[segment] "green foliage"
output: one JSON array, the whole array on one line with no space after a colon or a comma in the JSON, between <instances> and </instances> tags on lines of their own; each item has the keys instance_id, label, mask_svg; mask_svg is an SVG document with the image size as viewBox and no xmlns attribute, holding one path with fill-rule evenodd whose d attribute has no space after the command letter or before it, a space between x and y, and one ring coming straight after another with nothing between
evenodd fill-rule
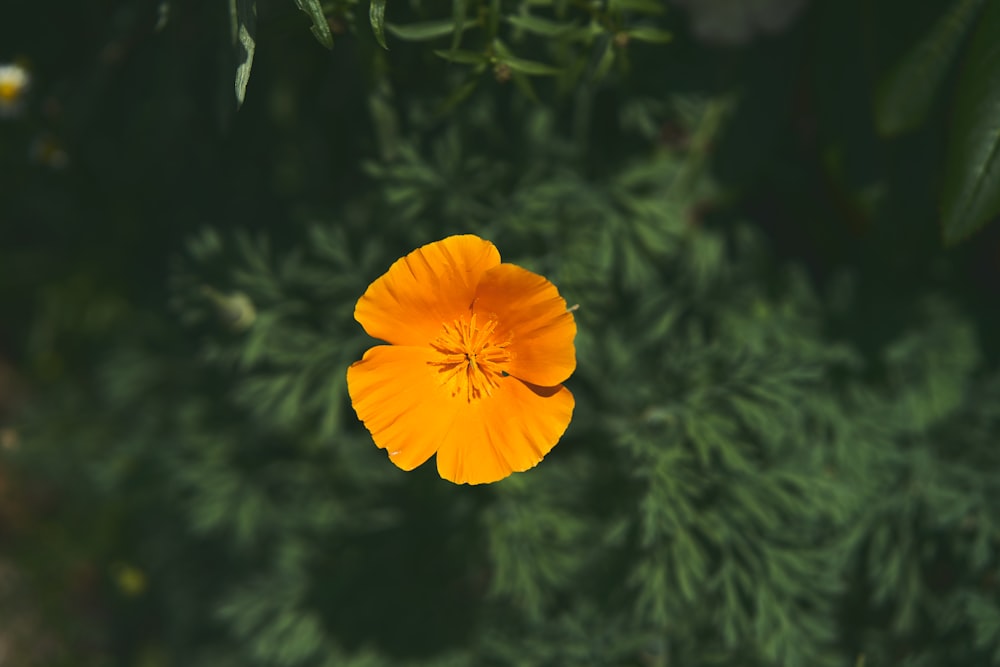
<instances>
[{"instance_id":1,"label":"green foliage","mask_svg":"<svg viewBox=\"0 0 1000 667\"><path fill-rule=\"evenodd\" d=\"M0 328L0 545L23 581L16 600L36 600L23 618L44 618L46 664L333 667L598 666L1000 665L1000 360L992 238L944 253L937 238L925 156L942 141L943 109L926 98L960 38L953 14L928 17L955 41L931 48L922 28L896 51L915 55L889 80L883 111L911 132L885 142L870 82L841 64L859 62L861 1L813 6L790 33L728 55L699 46L682 16L648 0L372 3L362 31L351 20L358 3L297 3L315 24L344 30L330 59L295 31L302 18L290 2L263 3L255 34L253 2L238 1L228 16L244 51L240 96L254 55L254 93L234 117L227 92L215 127L189 112L232 71L201 73L226 13L188 7L127 67L102 69L78 89L67 76L44 91L69 109L65 122L41 113L0 126L0 166L23 160L22 139L44 122L61 131L86 169L9 168L17 192L0 202L4 313ZM452 233L476 233L495 242L505 259L552 278L573 308L578 325L574 420L559 445L534 469L485 488L440 481L431 464L407 473L392 466L355 417L345 390L345 369L373 344L352 316L357 298L398 256ZM131 91L158 66L163 83L138 104ZM146 24L124 3L116 42ZM964 58L975 63L984 46L981 21ZM207 25L201 51L188 41L192 25ZM24 517L9 520L7 493ZM734 154L754 173L729 168Z\"/></svg>"},{"instance_id":2,"label":"green foliage","mask_svg":"<svg viewBox=\"0 0 1000 667\"><path fill-rule=\"evenodd\" d=\"M901 59L881 84L876 102L876 121L880 133L890 136L912 130L924 121L936 96L940 94L944 79L956 56L983 3L979 0L960 0L938 22L929 34Z\"/></svg>"},{"instance_id":3,"label":"green foliage","mask_svg":"<svg viewBox=\"0 0 1000 667\"><path fill-rule=\"evenodd\" d=\"M470 81L489 72L500 81L511 79L530 99L536 96L526 76L558 76L561 91L568 91L586 78L603 79L615 63L627 68L625 49L630 40L654 44L665 44L673 39L670 31L652 22L664 13L664 7L657 2L615 2L586 4L549 0L509 4L468 0L453 0L448 18L428 18L424 8L420 3L414 4L418 19L401 23L386 21L388 3L384 0L373 0L369 6L368 21L377 44L388 51L386 32L400 40L412 42L436 41L450 36L451 48L435 50L435 54L450 63L473 66ZM232 4L231 12L234 35L240 35L237 56L240 64L236 81L238 102L242 103L254 47L252 24L249 20L250 9ZM333 39L324 9L317 0L296 0L296 5L312 19L314 36L325 46L332 49ZM546 50L557 62L553 64L518 55L519 50ZM338 5L336 14L353 26L354 1ZM591 61L600 53L596 68Z\"/></svg>"},{"instance_id":4,"label":"green foliage","mask_svg":"<svg viewBox=\"0 0 1000 667\"><path fill-rule=\"evenodd\" d=\"M996 111L1000 105L1000 7L990 2L983 12L969 47L966 64L959 79L949 140L949 152L945 170L942 197L943 231L946 242L953 243L966 237L1000 214L1000 132L996 120Z\"/></svg>"},{"instance_id":5,"label":"green foliage","mask_svg":"<svg viewBox=\"0 0 1000 667\"><path fill-rule=\"evenodd\" d=\"M838 614L857 588L885 618L866 627L877 636L919 639L927 615L944 625L952 608L975 614L970 657L996 648L987 633L994 606L983 593L925 580L927 569L947 567L971 583L996 568L996 457L980 436L1000 424L991 393L975 391L976 337L962 319L931 301L921 326L886 347L880 383L863 381L865 362L849 347L824 336L824 306L799 270L774 268L760 237L745 226L722 232L694 224L683 155L653 153L601 183L535 155L532 172L498 192L488 170L464 189L441 187L453 172L480 160L444 137L429 157L405 148L396 164L370 166L381 186L368 205L335 221L302 227L300 241L280 249L261 235L201 233L174 272L174 306L183 324L202 338L198 356L172 368L173 388L143 388L163 373L148 367L147 352L109 362L106 402L119 415L115 448L94 471L109 499L138 483L136 468L158 473L149 501L181 509L186 542L214 544L213 562L230 564L198 595L199 615L238 656L235 665L378 664L409 657L416 664L601 664L652 660L667 664L842 665L857 653L889 660L872 636L844 646ZM483 490L447 486L424 469L409 476L390 466L345 411L343 372L368 344L350 314L355 298L400 252L423 239L431 219L442 234L460 226L496 238L507 259L550 274L579 309L578 417L564 440L538 469ZM178 593L159 586L184 580L180 562L137 556L159 600ZM393 241L368 235L375 216L395 220ZM540 111L524 137L533 146L550 126ZM419 575L426 556L438 577ZM416 620L433 603L440 617ZM140 545L161 533L139 529ZM493 164L496 173L514 173L513 165ZM195 644L193 657L216 660ZM456 645L455 630L471 639Z\"/></svg>"},{"instance_id":6,"label":"green foliage","mask_svg":"<svg viewBox=\"0 0 1000 667\"><path fill-rule=\"evenodd\" d=\"M1000 33L1000 13L994 3L983 3L978 0L961 0L942 13L935 23L882 77L874 98L874 120L878 132L884 136L894 136L913 131L926 121L937 101L947 97L948 132L939 202L943 240L948 244L960 242L1000 214L1000 169L995 165L999 135L995 122L1000 75L998 67L997 37ZM946 84L946 79L955 69L955 61L967 41L961 69L954 84ZM965 38L971 30L971 41Z\"/></svg>"}]
</instances>

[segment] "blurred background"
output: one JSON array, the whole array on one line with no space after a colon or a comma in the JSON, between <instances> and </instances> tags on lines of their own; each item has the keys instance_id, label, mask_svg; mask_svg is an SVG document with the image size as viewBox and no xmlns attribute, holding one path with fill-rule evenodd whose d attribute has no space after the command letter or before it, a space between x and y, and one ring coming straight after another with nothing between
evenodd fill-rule
<instances>
[{"instance_id":1,"label":"blurred background","mask_svg":"<svg viewBox=\"0 0 1000 667\"><path fill-rule=\"evenodd\" d=\"M277 0L12 2L0 9L0 665L138 666L749 666L1000 665L1000 33L1000 3L990 0L885 1L765 0ZM482 488L439 480L433 464L402 473L374 445L350 406L343 374L373 342L353 319L354 304L370 282L411 249L454 233L476 233L496 243L504 259L544 274L579 308L574 420L560 443L535 469Z\"/></svg>"}]
</instances>

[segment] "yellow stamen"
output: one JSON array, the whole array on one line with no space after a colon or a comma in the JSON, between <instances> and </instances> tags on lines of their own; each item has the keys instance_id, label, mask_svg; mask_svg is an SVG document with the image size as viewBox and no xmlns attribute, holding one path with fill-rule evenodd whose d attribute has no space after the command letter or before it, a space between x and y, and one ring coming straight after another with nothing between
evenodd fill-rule
<instances>
[{"instance_id":1,"label":"yellow stamen","mask_svg":"<svg viewBox=\"0 0 1000 667\"><path fill-rule=\"evenodd\" d=\"M452 397L462 395L469 401L491 395L506 375L505 369L512 356L506 348L510 345L510 338L498 342L494 335L498 324L495 318L482 327L477 326L476 314L472 314L468 321L459 318L451 324L443 324L443 332L430 345L442 355L441 360L430 363L439 367L443 377L442 384L450 386Z\"/></svg>"}]
</instances>

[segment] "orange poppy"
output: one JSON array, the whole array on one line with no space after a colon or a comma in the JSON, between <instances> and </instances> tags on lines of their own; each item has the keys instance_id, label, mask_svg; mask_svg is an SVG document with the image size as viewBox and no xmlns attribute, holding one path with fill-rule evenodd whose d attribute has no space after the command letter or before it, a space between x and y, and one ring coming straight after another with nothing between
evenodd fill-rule
<instances>
[{"instance_id":1,"label":"orange poppy","mask_svg":"<svg viewBox=\"0 0 1000 667\"><path fill-rule=\"evenodd\" d=\"M495 245L474 235L461 235L428 244L397 260L386 273L373 282L356 304L355 317L368 334L390 344L371 348L347 372L348 389L354 408L379 447L388 451L390 460L403 470L412 470L436 454L439 475L455 483L490 483L535 466L559 440L571 420L575 398L562 384L575 370L575 320L554 285L545 278L513 264L502 263Z\"/></svg>"}]
</instances>

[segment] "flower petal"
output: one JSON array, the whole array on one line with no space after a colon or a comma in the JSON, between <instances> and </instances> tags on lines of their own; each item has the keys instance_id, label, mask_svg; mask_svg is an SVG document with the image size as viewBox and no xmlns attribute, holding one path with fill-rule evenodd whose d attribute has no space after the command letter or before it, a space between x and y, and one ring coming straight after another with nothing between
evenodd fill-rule
<instances>
[{"instance_id":1,"label":"flower petal","mask_svg":"<svg viewBox=\"0 0 1000 667\"><path fill-rule=\"evenodd\" d=\"M566 380L576 368L574 339L576 334L576 324L557 288L545 278L516 265L504 263L486 272L481 279L476 295L474 311L495 318L498 323L496 335L500 340L510 335L511 342L508 348L512 356L508 371L512 376L540 386L554 386Z\"/></svg>"},{"instance_id":2,"label":"flower petal","mask_svg":"<svg viewBox=\"0 0 1000 667\"><path fill-rule=\"evenodd\" d=\"M458 235L422 246L395 262L386 273L372 283L356 304L355 318L370 336L398 345L426 345L440 335L443 323L450 323L462 314L467 314L475 296L476 287L485 272L501 263L499 252L492 243L473 235Z\"/></svg>"},{"instance_id":3,"label":"flower petal","mask_svg":"<svg viewBox=\"0 0 1000 667\"><path fill-rule=\"evenodd\" d=\"M438 370L427 363L440 356L432 348L412 347L377 346L368 350L362 359L349 367L347 374L348 389L355 411L371 433L376 446L387 450L393 463L404 470L410 470L422 464L434 454L445 434L451 431L456 407L460 405L442 386Z\"/></svg>"},{"instance_id":4,"label":"flower petal","mask_svg":"<svg viewBox=\"0 0 1000 667\"><path fill-rule=\"evenodd\" d=\"M441 442L437 454L437 465L440 476L453 482L475 484L494 482L506 477L512 472L524 471L536 465L552 448L563 434L572 417L574 398L566 387L537 387L508 376L490 397L466 404L469 409L457 412L453 427Z\"/></svg>"}]
</instances>

